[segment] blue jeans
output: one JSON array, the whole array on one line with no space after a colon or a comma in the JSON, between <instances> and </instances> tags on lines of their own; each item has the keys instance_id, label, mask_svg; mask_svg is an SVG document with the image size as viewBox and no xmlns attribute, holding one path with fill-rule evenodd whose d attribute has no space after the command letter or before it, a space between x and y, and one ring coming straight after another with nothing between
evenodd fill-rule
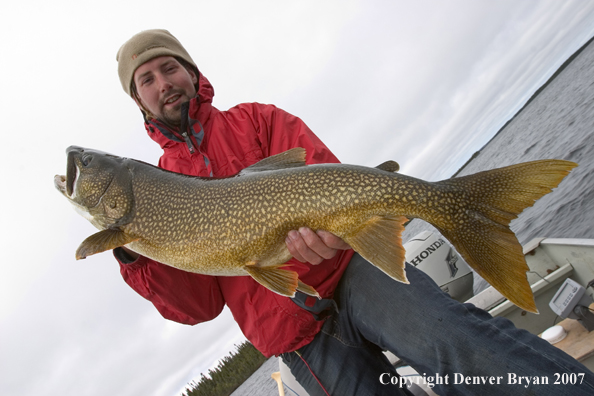
<instances>
[{"instance_id":1,"label":"blue jeans","mask_svg":"<svg viewBox=\"0 0 594 396\"><path fill-rule=\"evenodd\" d=\"M326 395L303 361L305 360L328 393L333 396L369 396L408 394L405 388L391 382L399 382L394 369L382 352L387 349L409 364L421 375L425 375L429 380L440 378L441 383L432 388L435 393L445 395L594 395L594 374L577 361L554 346L527 331L518 329L508 319L492 316L470 304L458 303L441 290L429 276L407 263L406 271L410 285L396 282L356 254L351 261L335 293L339 311L327 318L322 330L311 343L300 349L303 360L294 352L283 354L282 359L288 364L299 383L313 396ZM577 377L578 385L553 384L564 373L584 374Z\"/></svg>"}]
</instances>

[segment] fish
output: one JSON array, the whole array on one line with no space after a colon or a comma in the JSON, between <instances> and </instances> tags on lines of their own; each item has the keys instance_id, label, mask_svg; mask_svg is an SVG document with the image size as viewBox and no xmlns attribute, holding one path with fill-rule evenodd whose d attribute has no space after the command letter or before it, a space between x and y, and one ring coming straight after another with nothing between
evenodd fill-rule
<instances>
[{"instance_id":1,"label":"fish","mask_svg":"<svg viewBox=\"0 0 594 396\"><path fill-rule=\"evenodd\" d=\"M348 164L305 164L306 150L299 147L265 158L231 177L221 178L195 177L167 171L147 163L86 148L72 146L67 149L67 173L54 176L55 187L100 231L86 238L76 250L76 260L122 246L161 263L189 272L218 276L250 276L265 287L281 295L291 297L298 291L320 297L315 289L300 280L297 273L285 264L291 257L285 242L287 232L303 227L330 232L340 237L365 259L396 281L407 283L402 233L406 222L415 217L433 225L454 247L474 270L508 299L524 310L537 313L537 309L526 274L528 269L519 240L508 226L523 210L556 187L577 164L566 160L536 160L436 182L429 182L399 173L399 165L394 161L388 161L375 168Z\"/></svg>"}]
</instances>

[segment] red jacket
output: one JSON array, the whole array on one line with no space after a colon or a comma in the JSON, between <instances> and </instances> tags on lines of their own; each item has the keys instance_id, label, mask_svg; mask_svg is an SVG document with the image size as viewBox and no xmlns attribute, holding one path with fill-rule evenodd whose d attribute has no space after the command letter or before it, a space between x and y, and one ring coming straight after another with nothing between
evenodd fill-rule
<instances>
[{"instance_id":1,"label":"red jacket","mask_svg":"<svg viewBox=\"0 0 594 396\"><path fill-rule=\"evenodd\" d=\"M321 328L323 322L316 321L310 313L299 307L291 300L268 290L248 276L227 277L202 275L182 271L141 256L135 262L128 264L120 261L121 274L126 282L142 296L152 302L165 318L181 323L192 325L213 319L218 316L226 304L248 340L267 357L295 350L309 343ZM190 103L189 114L193 131L189 145L178 132L166 129L163 125L153 121L146 123L148 135L164 149L158 165L164 169L189 175L223 177L232 175L262 159L294 147L306 148L308 163L337 163L337 159L301 120L274 106L255 103L241 104L226 111L220 111L212 106L213 88L205 77L200 76L198 95ZM293 259L290 262L302 281L314 287L324 299L331 296L354 252L340 251L336 257L315 266L301 263Z\"/></svg>"}]
</instances>

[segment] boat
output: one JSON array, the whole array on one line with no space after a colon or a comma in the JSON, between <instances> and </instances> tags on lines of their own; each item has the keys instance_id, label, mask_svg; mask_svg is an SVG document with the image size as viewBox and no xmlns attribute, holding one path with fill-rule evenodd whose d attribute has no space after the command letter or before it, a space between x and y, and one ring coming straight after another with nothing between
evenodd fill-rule
<instances>
[{"instance_id":1,"label":"boat","mask_svg":"<svg viewBox=\"0 0 594 396\"><path fill-rule=\"evenodd\" d=\"M527 275L534 295L539 314L530 313L516 306L490 286L476 294L473 293L473 272L464 261L440 235L425 230L405 244L407 261L424 271L434 279L440 287L458 301L471 303L487 311L493 316L506 317L519 327L541 336L579 361L594 372L594 322L592 288L594 284L594 239L554 238L535 238L523 246L523 252L530 270ZM385 352L400 375L411 379L409 389L413 394L423 396L436 394L422 382L422 377L393 354ZM279 372L273 374L279 385L280 396L308 396L307 392L301 387L283 361L279 358Z\"/></svg>"}]
</instances>

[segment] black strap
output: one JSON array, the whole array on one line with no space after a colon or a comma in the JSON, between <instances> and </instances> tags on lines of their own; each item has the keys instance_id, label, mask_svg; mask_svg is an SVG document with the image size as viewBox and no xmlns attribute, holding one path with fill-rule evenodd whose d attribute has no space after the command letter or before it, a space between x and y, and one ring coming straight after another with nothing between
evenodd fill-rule
<instances>
[{"instance_id":1,"label":"black strap","mask_svg":"<svg viewBox=\"0 0 594 396\"><path fill-rule=\"evenodd\" d=\"M311 306L306 305L306 301L309 296L299 291L297 291L295 295L291 300L300 307L310 312L318 322L324 319L335 312L338 313L338 307L336 303L333 299L316 299L315 303Z\"/></svg>"}]
</instances>

